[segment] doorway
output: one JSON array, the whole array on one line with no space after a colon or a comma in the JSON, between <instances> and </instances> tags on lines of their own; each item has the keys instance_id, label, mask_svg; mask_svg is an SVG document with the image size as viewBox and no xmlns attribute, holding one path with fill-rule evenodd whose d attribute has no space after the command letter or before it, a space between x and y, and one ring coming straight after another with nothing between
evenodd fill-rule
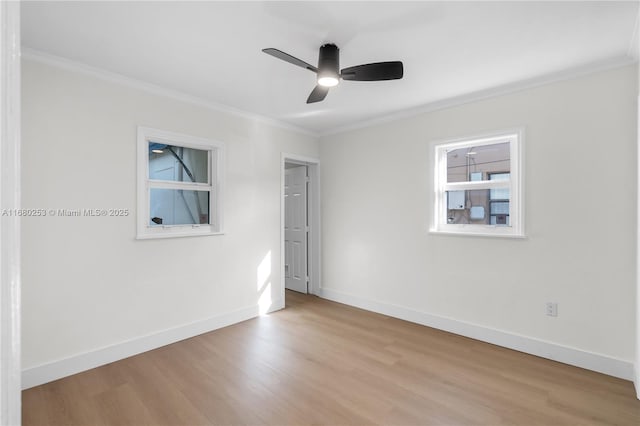
<instances>
[{"instance_id":1,"label":"doorway","mask_svg":"<svg viewBox=\"0 0 640 426\"><path fill-rule=\"evenodd\" d=\"M307 193L308 175L308 166L286 162L285 167L285 177L284 190L285 202L284 241L285 264L284 268L285 288L302 293L308 293L308 232L309 228L307 211L308 207Z\"/></svg>"},{"instance_id":2,"label":"doorway","mask_svg":"<svg viewBox=\"0 0 640 426\"><path fill-rule=\"evenodd\" d=\"M302 293L318 294L320 287L320 240L319 175L319 163L317 159L288 154L283 154L281 165L281 262L282 291L283 301L286 289Z\"/></svg>"}]
</instances>

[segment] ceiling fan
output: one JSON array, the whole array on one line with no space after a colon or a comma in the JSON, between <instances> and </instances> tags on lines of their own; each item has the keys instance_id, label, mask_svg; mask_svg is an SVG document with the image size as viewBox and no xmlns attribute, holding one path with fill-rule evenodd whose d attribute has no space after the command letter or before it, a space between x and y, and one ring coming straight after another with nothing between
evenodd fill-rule
<instances>
[{"instance_id":1,"label":"ceiling fan","mask_svg":"<svg viewBox=\"0 0 640 426\"><path fill-rule=\"evenodd\" d=\"M403 76L403 63L400 61L395 61L371 63L345 68L339 71L339 48L334 44L329 43L320 47L319 52L318 66L316 67L277 49L273 48L266 48L261 51L282 60L309 70L317 74L317 84L307 99L308 104L322 101L328 93L330 88L338 85L340 79L356 81L375 81L401 79Z\"/></svg>"}]
</instances>

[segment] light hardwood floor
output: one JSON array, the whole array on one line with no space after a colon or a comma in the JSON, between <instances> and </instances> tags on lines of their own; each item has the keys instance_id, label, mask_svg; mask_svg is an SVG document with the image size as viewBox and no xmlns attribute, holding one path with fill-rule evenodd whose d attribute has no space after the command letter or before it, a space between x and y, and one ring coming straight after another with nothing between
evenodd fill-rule
<instances>
[{"instance_id":1,"label":"light hardwood floor","mask_svg":"<svg viewBox=\"0 0 640 426\"><path fill-rule=\"evenodd\" d=\"M640 405L631 382L622 380L328 301L287 291L285 310L209 333L28 390L23 392L23 425L143 425L250 424L289 425L362 425L366 424L447 425L487 424L534 425L570 425L601 424L640 425Z\"/></svg>"}]
</instances>

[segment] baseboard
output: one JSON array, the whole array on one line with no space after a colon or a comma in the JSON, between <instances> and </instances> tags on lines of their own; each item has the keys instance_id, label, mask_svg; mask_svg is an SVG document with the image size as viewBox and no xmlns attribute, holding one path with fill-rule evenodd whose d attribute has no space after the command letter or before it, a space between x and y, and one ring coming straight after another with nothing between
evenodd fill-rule
<instances>
[{"instance_id":1,"label":"baseboard","mask_svg":"<svg viewBox=\"0 0 640 426\"><path fill-rule=\"evenodd\" d=\"M634 384L636 392L637 397L640 401L640 366L635 366L634 371Z\"/></svg>"},{"instance_id":2,"label":"baseboard","mask_svg":"<svg viewBox=\"0 0 640 426\"><path fill-rule=\"evenodd\" d=\"M619 359L525 336L466 322L431 314L396 305L374 301L338 291L325 288L320 290L319 297L356 307L449 332L515 350L624 379L633 381L635 373L633 363ZM636 382L639 388L640 382Z\"/></svg>"},{"instance_id":3,"label":"baseboard","mask_svg":"<svg viewBox=\"0 0 640 426\"><path fill-rule=\"evenodd\" d=\"M38 366L22 370L22 390L26 389L97 367L192 337L253 318L259 316L259 306L255 305L223 314L137 338ZM281 309L285 303L279 299L272 303L270 312Z\"/></svg>"}]
</instances>

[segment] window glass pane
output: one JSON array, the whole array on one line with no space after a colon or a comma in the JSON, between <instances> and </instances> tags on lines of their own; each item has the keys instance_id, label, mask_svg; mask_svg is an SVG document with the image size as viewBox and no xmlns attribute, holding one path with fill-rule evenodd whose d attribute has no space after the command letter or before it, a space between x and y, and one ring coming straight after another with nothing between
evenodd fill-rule
<instances>
[{"instance_id":1,"label":"window glass pane","mask_svg":"<svg viewBox=\"0 0 640 426\"><path fill-rule=\"evenodd\" d=\"M483 179L483 173L481 172L471 172L470 175L470 181L482 181Z\"/></svg>"},{"instance_id":2,"label":"window glass pane","mask_svg":"<svg viewBox=\"0 0 640 426\"><path fill-rule=\"evenodd\" d=\"M492 201L489 193L493 190L485 189L483 190L446 191L447 201L447 215L446 222L450 224L477 224L510 225L509 218L509 207L510 201L507 193L507 198L499 201Z\"/></svg>"},{"instance_id":3,"label":"window glass pane","mask_svg":"<svg viewBox=\"0 0 640 426\"><path fill-rule=\"evenodd\" d=\"M209 155L209 151L170 145L152 142L149 142L148 147L149 175L149 179L170 181L187 182L208 183Z\"/></svg>"},{"instance_id":4,"label":"window glass pane","mask_svg":"<svg viewBox=\"0 0 640 426\"><path fill-rule=\"evenodd\" d=\"M480 180L489 180L490 174L503 173L509 174L510 170L510 142L472 147L454 149L447 152L447 183L464 182Z\"/></svg>"},{"instance_id":5,"label":"window glass pane","mask_svg":"<svg viewBox=\"0 0 640 426\"><path fill-rule=\"evenodd\" d=\"M201 224L209 224L209 203L210 191L201 191L170 189L164 189L152 188L150 191L150 212L149 225L153 226L162 225L178 225Z\"/></svg>"},{"instance_id":6,"label":"window glass pane","mask_svg":"<svg viewBox=\"0 0 640 426\"><path fill-rule=\"evenodd\" d=\"M490 198L493 200L509 200L510 198L510 190L507 188L498 188L496 189L491 189L490 192Z\"/></svg>"},{"instance_id":7,"label":"window glass pane","mask_svg":"<svg viewBox=\"0 0 640 426\"><path fill-rule=\"evenodd\" d=\"M491 218L490 224L493 225L498 225L510 226L510 216L508 215L492 215Z\"/></svg>"},{"instance_id":8,"label":"window glass pane","mask_svg":"<svg viewBox=\"0 0 640 426\"><path fill-rule=\"evenodd\" d=\"M509 202L507 201L501 201L499 202L491 202L490 205L490 211L491 215L502 214L509 214Z\"/></svg>"},{"instance_id":9,"label":"window glass pane","mask_svg":"<svg viewBox=\"0 0 640 426\"><path fill-rule=\"evenodd\" d=\"M497 188L490 190L490 199L495 200L510 200L510 188ZM495 180L504 181L510 179L510 173L493 173L489 175L489 180Z\"/></svg>"},{"instance_id":10,"label":"window glass pane","mask_svg":"<svg viewBox=\"0 0 640 426\"><path fill-rule=\"evenodd\" d=\"M504 181L509 180L510 178L510 173L506 172L508 173L491 173L489 176L489 180Z\"/></svg>"}]
</instances>

